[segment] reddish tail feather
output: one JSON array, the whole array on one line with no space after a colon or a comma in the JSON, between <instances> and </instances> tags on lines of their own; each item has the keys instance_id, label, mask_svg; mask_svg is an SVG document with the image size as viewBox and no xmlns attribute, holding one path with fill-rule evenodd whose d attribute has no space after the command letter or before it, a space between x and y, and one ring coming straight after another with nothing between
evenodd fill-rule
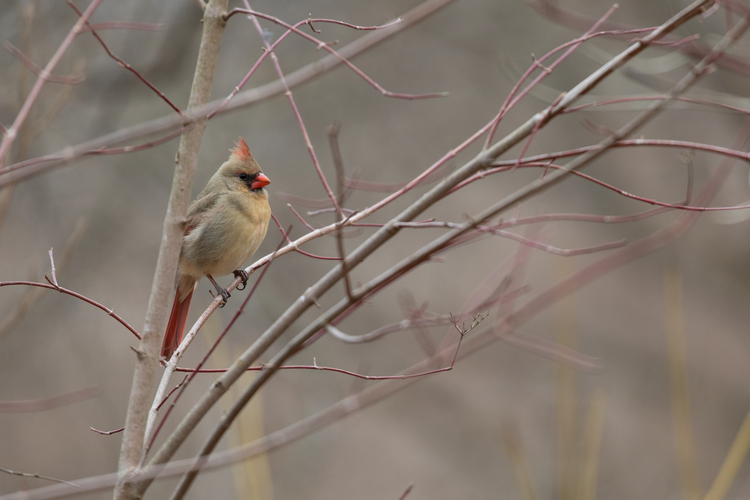
<instances>
[{"instance_id":1,"label":"reddish tail feather","mask_svg":"<svg viewBox=\"0 0 750 500\"><path fill-rule=\"evenodd\" d=\"M180 291L179 288L176 292L172 310L162 346L161 355L169 359L181 343L183 336L193 291L192 289L182 302L179 301L179 295Z\"/></svg>"}]
</instances>

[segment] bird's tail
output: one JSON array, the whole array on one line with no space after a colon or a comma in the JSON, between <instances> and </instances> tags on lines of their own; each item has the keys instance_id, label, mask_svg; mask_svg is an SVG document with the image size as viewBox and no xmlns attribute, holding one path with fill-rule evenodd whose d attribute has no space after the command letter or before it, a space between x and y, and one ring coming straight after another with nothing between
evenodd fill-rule
<instances>
[{"instance_id":1,"label":"bird's tail","mask_svg":"<svg viewBox=\"0 0 750 500\"><path fill-rule=\"evenodd\" d=\"M179 346L182 340L193 293L192 289L181 302L179 298L180 292L179 287L176 292L170 317L166 332L164 338L161 353L162 356L170 359L172 355Z\"/></svg>"}]
</instances>

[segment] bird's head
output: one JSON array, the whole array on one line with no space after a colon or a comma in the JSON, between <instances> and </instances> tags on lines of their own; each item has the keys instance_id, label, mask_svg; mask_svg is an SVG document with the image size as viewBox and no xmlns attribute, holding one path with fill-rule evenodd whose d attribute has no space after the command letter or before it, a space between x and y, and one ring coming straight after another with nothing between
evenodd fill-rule
<instances>
[{"instance_id":1,"label":"bird's head","mask_svg":"<svg viewBox=\"0 0 750 500\"><path fill-rule=\"evenodd\" d=\"M227 161L219 169L215 175L232 190L241 189L246 189L258 193L263 192L263 188L270 183L269 178L261 171L260 167L250 152L248 147L244 140L240 138Z\"/></svg>"}]
</instances>

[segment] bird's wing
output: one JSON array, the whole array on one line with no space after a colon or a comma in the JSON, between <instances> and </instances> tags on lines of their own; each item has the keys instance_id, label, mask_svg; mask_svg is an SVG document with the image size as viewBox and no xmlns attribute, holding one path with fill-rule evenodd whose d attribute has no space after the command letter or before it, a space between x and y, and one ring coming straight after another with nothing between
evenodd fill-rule
<instances>
[{"instance_id":1,"label":"bird's wing","mask_svg":"<svg viewBox=\"0 0 750 500\"><path fill-rule=\"evenodd\" d=\"M204 218L216 204L219 198L219 193L214 192L196 199L190 206L187 213L185 234L187 234L201 223Z\"/></svg>"}]
</instances>

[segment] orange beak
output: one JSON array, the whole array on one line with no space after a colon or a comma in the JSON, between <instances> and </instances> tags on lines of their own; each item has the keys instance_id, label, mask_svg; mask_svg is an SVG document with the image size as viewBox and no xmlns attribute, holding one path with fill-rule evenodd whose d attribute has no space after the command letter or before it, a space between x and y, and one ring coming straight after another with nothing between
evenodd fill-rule
<instances>
[{"instance_id":1,"label":"orange beak","mask_svg":"<svg viewBox=\"0 0 750 500\"><path fill-rule=\"evenodd\" d=\"M251 189L260 189L264 187L269 184L270 184L270 182L269 178L262 173L259 173L255 178L251 184Z\"/></svg>"}]
</instances>

